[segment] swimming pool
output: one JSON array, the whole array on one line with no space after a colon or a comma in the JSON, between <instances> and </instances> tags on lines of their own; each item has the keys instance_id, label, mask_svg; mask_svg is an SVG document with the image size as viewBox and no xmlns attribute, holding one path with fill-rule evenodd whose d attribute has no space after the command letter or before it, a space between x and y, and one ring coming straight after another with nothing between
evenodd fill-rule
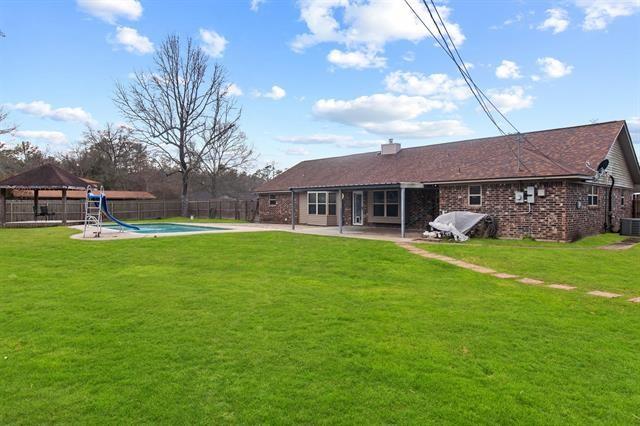
<instances>
[{"instance_id":1,"label":"swimming pool","mask_svg":"<svg viewBox=\"0 0 640 426\"><path fill-rule=\"evenodd\" d=\"M135 224L140 230L136 230L124 228L125 231L141 234L150 234L173 233L187 233L192 232L215 231L226 230L226 228L180 224L168 223L160 223L156 224ZM104 225L104 228L120 230L122 228L118 225L113 225Z\"/></svg>"}]
</instances>

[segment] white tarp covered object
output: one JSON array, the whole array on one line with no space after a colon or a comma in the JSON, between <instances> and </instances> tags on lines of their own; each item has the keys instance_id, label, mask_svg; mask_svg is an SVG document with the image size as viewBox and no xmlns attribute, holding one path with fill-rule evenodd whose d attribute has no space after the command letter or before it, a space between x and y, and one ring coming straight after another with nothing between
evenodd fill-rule
<instances>
[{"instance_id":1,"label":"white tarp covered object","mask_svg":"<svg viewBox=\"0 0 640 426\"><path fill-rule=\"evenodd\" d=\"M469 238L466 233L487 216L486 214L477 213L462 211L454 211L439 216L433 221L428 223L431 227L439 231L453 235L456 241L467 241Z\"/></svg>"}]
</instances>

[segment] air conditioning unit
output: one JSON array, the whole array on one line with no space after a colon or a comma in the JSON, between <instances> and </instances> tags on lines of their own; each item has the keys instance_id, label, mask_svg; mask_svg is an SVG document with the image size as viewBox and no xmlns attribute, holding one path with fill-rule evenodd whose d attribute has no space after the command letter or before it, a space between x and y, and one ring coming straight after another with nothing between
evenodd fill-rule
<instances>
[{"instance_id":1,"label":"air conditioning unit","mask_svg":"<svg viewBox=\"0 0 640 426\"><path fill-rule=\"evenodd\" d=\"M640 237L640 218L622 218L621 223L620 234L627 236L636 236Z\"/></svg>"}]
</instances>

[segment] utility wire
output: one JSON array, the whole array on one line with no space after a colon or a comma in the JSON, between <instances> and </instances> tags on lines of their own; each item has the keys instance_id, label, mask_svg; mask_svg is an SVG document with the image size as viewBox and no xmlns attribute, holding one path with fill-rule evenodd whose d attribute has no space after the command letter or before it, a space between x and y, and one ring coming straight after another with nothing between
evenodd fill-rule
<instances>
[{"instance_id":1,"label":"utility wire","mask_svg":"<svg viewBox=\"0 0 640 426\"><path fill-rule=\"evenodd\" d=\"M498 114L502 117L517 134L519 138L520 138L532 146L537 152L540 155L549 161L570 172L570 169L547 155L513 124L495 105L491 100L477 85L472 79L464 61L461 56L448 30L446 25L439 12L433 0L430 0L432 6L438 18L448 37L449 41L453 47L457 56L465 70L467 75L483 98L484 97ZM426 0L422 0L430 15L437 28L438 24L434 19ZM518 154L518 161L521 161L520 154ZM444 43L447 43L446 38ZM457 64L458 68L460 69L459 65Z\"/></svg>"},{"instance_id":2,"label":"utility wire","mask_svg":"<svg viewBox=\"0 0 640 426\"><path fill-rule=\"evenodd\" d=\"M405 3L411 10L416 17L422 24L432 37L456 65L461 73L465 82L485 113L489 119L504 136L506 134L496 121L474 88L475 84L469 79L469 75L460 68L455 58L449 49L443 43L432 31L422 18L412 6L408 0L404 0Z\"/></svg>"},{"instance_id":3,"label":"utility wire","mask_svg":"<svg viewBox=\"0 0 640 426\"><path fill-rule=\"evenodd\" d=\"M438 18L439 24L426 1L422 1L428 12L432 21L436 28L441 38L437 37L407 0L404 0L413 13L454 63L470 90L489 119L496 127L501 134L507 135L496 121L483 100L485 100L515 132L520 140L524 140L534 148L537 154L564 169L569 170L566 166L560 163L547 155L528 138L523 134L519 130L499 109L474 81L451 36L444 21L441 16L433 0L429 0ZM517 157L518 163L518 168L521 165L530 171L521 160L521 156L519 152L513 154ZM444 29L447 37L441 32L440 27ZM516 140L519 150L522 143ZM453 47L452 51L449 43Z\"/></svg>"}]
</instances>

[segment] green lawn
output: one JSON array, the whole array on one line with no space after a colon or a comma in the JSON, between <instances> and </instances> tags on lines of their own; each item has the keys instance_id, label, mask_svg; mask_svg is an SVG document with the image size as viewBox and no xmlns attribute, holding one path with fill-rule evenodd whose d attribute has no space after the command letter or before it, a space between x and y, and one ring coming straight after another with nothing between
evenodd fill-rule
<instances>
[{"instance_id":1,"label":"green lawn","mask_svg":"<svg viewBox=\"0 0 640 426\"><path fill-rule=\"evenodd\" d=\"M446 255L493 268L501 272L506 272L543 280L552 283L570 284L586 291L597 289L617 292L630 296L640 296L640 244L627 250L603 250L599 247L625 239L617 234L604 234L586 238L575 243L563 243L541 242L526 240L507 240L475 239L463 244L418 244L418 246L432 252Z\"/></svg>"},{"instance_id":2,"label":"green lawn","mask_svg":"<svg viewBox=\"0 0 640 426\"><path fill-rule=\"evenodd\" d=\"M275 232L207 235L100 242L71 240L67 228L0 229L0 424L82 423L119 424L164 423L309 424L324 423L359 424L534 424L634 424L640 420L640 308L636 305L518 284L417 257L391 243Z\"/></svg>"}]
</instances>

